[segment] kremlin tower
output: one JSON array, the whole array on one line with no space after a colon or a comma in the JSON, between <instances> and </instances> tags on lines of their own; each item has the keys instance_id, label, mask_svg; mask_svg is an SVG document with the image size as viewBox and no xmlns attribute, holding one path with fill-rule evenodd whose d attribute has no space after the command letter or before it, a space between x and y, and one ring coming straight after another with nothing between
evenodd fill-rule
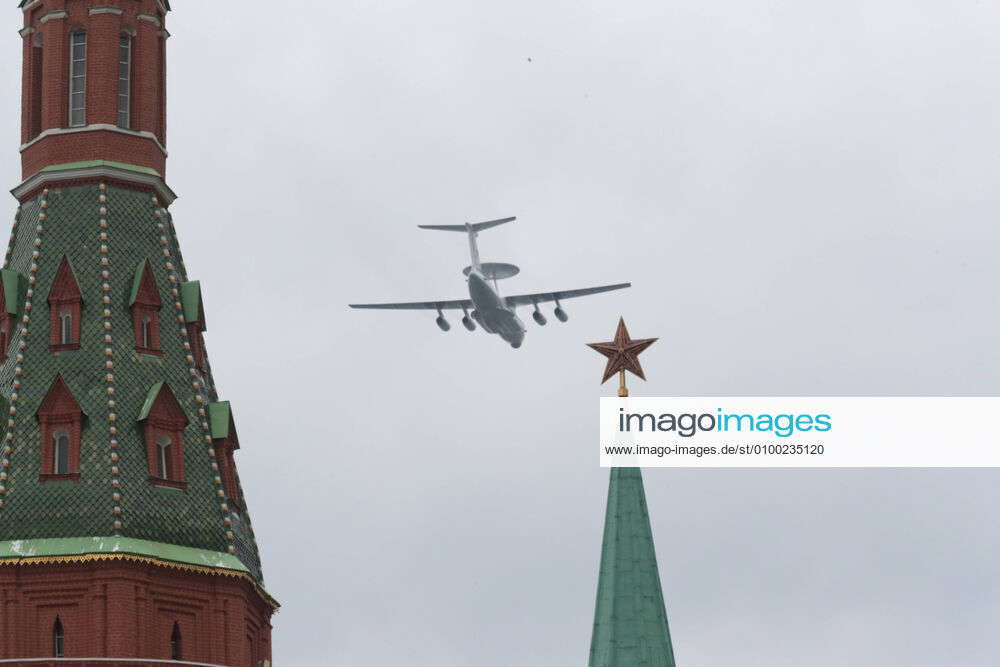
<instances>
[{"instance_id":1,"label":"kremlin tower","mask_svg":"<svg viewBox=\"0 0 1000 667\"><path fill-rule=\"evenodd\" d=\"M206 311L200 284L187 275L169 208L175 197L165 182L167 0L23 0L22 164L22 182L11 191L19 202L0 278L0 408L8 416L0 434L0 663L16 665L71 665L141 667L177 660L189 665L255 667L271 665L270 619L278 604L265 590L256 542L235 465L239 443L234 409L215 385L205 345Z\"/></svg>"}]
</instances>

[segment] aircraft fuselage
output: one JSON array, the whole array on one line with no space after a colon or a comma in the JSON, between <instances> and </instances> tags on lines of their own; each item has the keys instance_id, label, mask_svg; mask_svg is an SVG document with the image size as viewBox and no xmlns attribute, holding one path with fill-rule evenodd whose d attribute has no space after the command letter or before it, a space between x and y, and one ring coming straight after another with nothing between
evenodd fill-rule
<instances>
[{"instance_id":1,"label":"aircraft fuselage","mask_svg":"<svg viewBox=\"0 0 1000 667\"><path fill-rule=\"evenodd\" d=\"M514 311L497 292L493 285L477 270L471 270L468 276L468 287L470 296L475 308L475 317L484 330L498 335L515 349L520 347L525 336L526 328Z\"/></svg>"}]
</instances>

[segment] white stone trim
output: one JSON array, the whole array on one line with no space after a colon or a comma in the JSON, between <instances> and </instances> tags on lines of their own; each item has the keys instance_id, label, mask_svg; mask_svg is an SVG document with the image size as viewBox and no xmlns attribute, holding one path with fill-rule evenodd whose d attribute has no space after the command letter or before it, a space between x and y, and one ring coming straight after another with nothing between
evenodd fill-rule
<instances>
[{"instance_id":1,"label":"white stone trim","mask_svg":"<svg viewBox=\"0 0 1000 667\"><path fill-rule=\"evenodd\" d=\"M83 132L100 131L110 131L153 140L164 156L168 155L166 147L162 145L154 133L146 131L140 131L125 129L112 124L91 124L83 127L59 128L52 128L44 131L30 141L22 145L19 149L21 153L31 146L45 138L54 135L71 134Z\"/></svg>"},{"instance_id":2,"label":"white stone trim","mask_svg":"<svg viewBox=\"0 0 1000 667\"><path fill-rule=\"evenodd\" d=\"M139 20L148 22L153 24L158 28L162 27L162 23L158 17L154 15L148 14L139 14L137 17Z\"/></svg>"},{"instance_id":3,"label":"white stone trim","mask_svg":"<svg viewBox=\"0 0 1000 667\"><path fill-rule=\"evenodd\" d=\"M35 27L29 26L19 30L19 35L23 38L28 36L35 32L36 32Z\"/></svg>"},{"instance_id":4,"label":"white stone trim","mask_svg":"<svg viewBox=\"0 0 1000 667\"><path fill-rule=\"evenodd\" d=\"M40 23L45 23L50 20L60 19L64 19L68 17L68 12L63 10L56 10L48 12L40 17L39 20Z\"/></svg>"},{"instance_id":5,"label":"white stone trim","mask_svg":"<svg viewBox=\"0 0 1000 667\"><path fill-rule=\"evenodd\" d=\"M56 184L61 181L76 180L83 178L98 178L115 179L149 186L155 189L162 205L167 207L178 197L166 184L160 176L121 168L110 165L101 165L51 171L41 171L31 176L10 192L19 200L25 195L43 184ZM6 661L0 659L0 664Z\"/></svg>"},{"instance_id":6,"label":"white stone trim","mask_svg":"<svg viewBox=\"0 0 1000 667\"><path fill-rule=\"evenodd\" d=\"M171 37L171 33L165 29L159 32L158 35L164 39L168 39Z\"/></svg>"},{"instance_id":7,"label":"white stone trim","mask_svg":"<svg viewBox=\"0 0 1000 667\"><path fill-rule=\"evenodd\" d=\"M89 9L89 15L111 14L119 16L123 14L123 10L119 8L111 7L94 7Z\"/></svg>"},{"instance_id":8,"label":"white stone trim","mask_svg":"<svg viewBox=\"0 0 1000 667\"><path fill-rule=\"evenodd\" d=\"M32 0L22 7L22 12L29 12L40 4L42 0Z\"/></svg>"}]
</instances>

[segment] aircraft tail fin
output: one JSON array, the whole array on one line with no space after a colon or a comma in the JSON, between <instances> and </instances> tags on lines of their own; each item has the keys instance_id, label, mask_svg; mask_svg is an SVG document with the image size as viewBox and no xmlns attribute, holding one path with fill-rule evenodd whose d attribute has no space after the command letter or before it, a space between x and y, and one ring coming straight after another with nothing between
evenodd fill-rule
<instances>
[{"instance_id":1,"label":"aircraft tail fin","mask_svg":"<svg viewBox=\"0 0 1000 667\"><path fill-rule=\"evenodd\" d=\"M467 232L469 231L478 232L516 220L516 216L500 219L476 223L471 223L467 225L417 225L421 229L441 231Z\"/></svg>"},{"instance_id":2,"label":"aircraft tail fin","mask_svg":"<svg viewBox=\"0 0 1000 667\"><path fill-rule=\"evenodd\" d=\"M471 223L463 225L417 225L422 229L441 231L450 231L467 233L469 242L472 268L479 271L481 266L476 239L478 232L510 222L514 221L517 217L510 217L501 219L476 223Z\"/></svg>"}]
</instances>

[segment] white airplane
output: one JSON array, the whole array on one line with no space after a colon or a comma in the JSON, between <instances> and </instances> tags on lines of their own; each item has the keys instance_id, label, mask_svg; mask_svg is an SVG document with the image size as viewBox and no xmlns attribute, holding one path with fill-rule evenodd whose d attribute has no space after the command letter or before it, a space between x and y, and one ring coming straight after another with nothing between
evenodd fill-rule
<instances>
[{"instance_id":1,"label":"white airplane","mask_svg":"<svg viewBox=\"0 0 1000 667\"><path fill-rule=\"evenodd\" d=\"M521 347L526 331L524 324L514 311L517 306L533 305L532 317L538 325L544 326L547 320L538 307L540 303L555 302L554 316L563 323L569 319L561 304L562 300L631 287L630 282L589 288L503 297L499 293L496 281L516 276L520 271L519 267L505 263L481 262L477 245L478 232L513 221L515 216L498 220L460 225L419 225L421 229L468 233L472 264L463 270L467 278L470 299L397 303L369 304L350 304L350 308L369 309L435 310L438 314L436 322L441 330L448 331L450 326L442 311L462 309L464 315L461 321L467 330L475 331L477 323L488 333L497 334L515 349Z\"/></svg>"}]
</instances>

